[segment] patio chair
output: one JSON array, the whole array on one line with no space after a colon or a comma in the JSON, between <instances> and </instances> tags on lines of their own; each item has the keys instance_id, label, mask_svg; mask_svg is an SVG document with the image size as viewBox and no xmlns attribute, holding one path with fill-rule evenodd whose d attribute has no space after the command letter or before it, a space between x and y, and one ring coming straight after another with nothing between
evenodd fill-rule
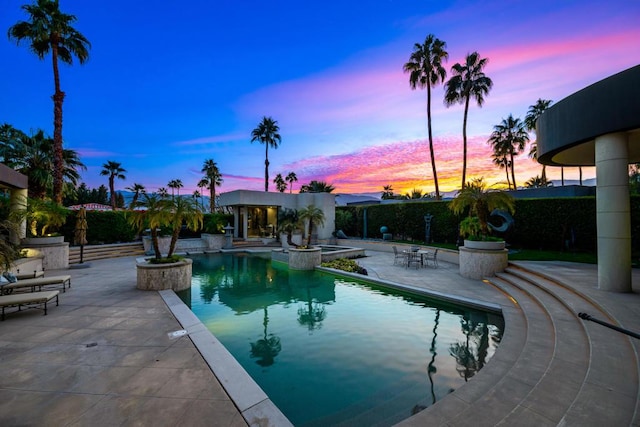
<instances>
[{"instance_id":1,"label":"patio chair","mask_svg":"<svg viewBox=\"0 0 640 427\"><path fill-rule=\"evenodd\" d=\"M438 249L436 249L432 252L429 252L425 254L423 254L423 258L424 266L430 266L434 268L438 267L437 257Z\"/></svg>"},{"instance_id":2,"label":"patio chair","mask_svg":"<svg viewBox=\"0 0 640 427\"><path fill-rule=\"evenodd\" d=\"M405 265L407 262L407 254L403 252L399 252L396 246L392 246L392 247L394 254L394 265Z\"/></svg>"},{"instance_id":3,"label":"patio chair","mask_svg":"<svg viewBox=\"0 0 640 427\"><path fill-rule=\"evenodd\" d=\"M410 268L414 264L416 268L420 268L422 265L422 256L417 251L413 251L409 253L408 252L407 263L407 268Z\"/></svg>"}]
</instances>

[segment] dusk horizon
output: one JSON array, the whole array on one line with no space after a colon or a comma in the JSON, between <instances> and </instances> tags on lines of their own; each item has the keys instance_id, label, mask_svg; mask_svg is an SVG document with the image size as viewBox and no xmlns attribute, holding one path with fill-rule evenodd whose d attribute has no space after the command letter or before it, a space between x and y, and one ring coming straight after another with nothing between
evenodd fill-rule
<instances>
[{"instance_id":1,"label":"dusk horizon","mask_svg":"<svg viewBox=\"0 0 640 427\"><path fill-rule=\"evenodd\" d=\"M616 0L605 4L597 1L537 2L461 2L410 4L402 2L375 2L366 8L329 1L322 8L286 1L270 5L252 1L238 5L214 5L200 0L187 4L159 1L153 7L116 0L105 4L79 3L60 0L60 10L78 17L74 27L92 43L87 64L60 65L61 87L66 94L63 110L64 147L77 151L87 170L80 172L82 181L92 189L109 183L100 173L103 164L112 161L121 163L127 179L114 182L117 191L138 183L154 192L176 178L183 182L182 195L195 192L205 159L215 160L224 181L217 193L240 189L264 191L265 146L251 141L251 132L265 115L277 120L282 138L279 148L269 150L269 191L277 191L273 181L277 174L297 173L294 192L314 179L333 185L336 193L381 193L387 184L399 195L416 188L427 194L435 191L427 137L426 90L411 90L403 65L408 61L415 43L423 43L429 33L446 42L450 59L444 64L449 80L452 66L474 50L489 61L484 71L494 82L481 108L472 102L469 108L467 181L482 176L490 185L506 181L505 172L493 164L488 140L492 131L509 114L521 119L539 98L557 102L583 88L640 63L640 3ZM26 46L7 40L0 44L0 52L6 60L0 121L28 133L41 129L53 136L53 79L50 54L42 62ZM432 120L436 166L441 192L451 192L461 187L463 105L445 106L443 84L432 90ZM542 172L542 166L528 157L530 145L514 160L517 187ZM0 26L5 29L28 17L20 8L30 0L10 0L1 5ZM564 168L564 180L578 180L579 168ZM562 169L548 166L547 178L559 182ZM581 168L584 181L595 177L595 168Z\"/></svg>"}]
</instances>

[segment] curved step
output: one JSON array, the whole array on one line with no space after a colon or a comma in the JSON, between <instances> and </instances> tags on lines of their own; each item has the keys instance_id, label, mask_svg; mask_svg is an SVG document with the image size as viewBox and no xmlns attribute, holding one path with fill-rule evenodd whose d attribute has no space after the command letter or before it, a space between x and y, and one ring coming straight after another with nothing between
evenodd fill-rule
<instances>
[{"instance_id":1,"label":"curved step","mask_svg":"<svg viewBox=\"0 0 640 427\"><path fill-rule=\"evenodd\" d=\"M620 425L637 424L639 420L638 414L640 409L639 389L638 355L632 338L593 322L582 321L589 340L591 354L588 371L579 394L562 420L569 425L591 423L606 425ZM509 266L507 273L525 280L563 302L577 319L577 313L584 312L607 322L620 326L613 316L593 298L559 281L516 266Z\"/></svg>"}]
</instances>

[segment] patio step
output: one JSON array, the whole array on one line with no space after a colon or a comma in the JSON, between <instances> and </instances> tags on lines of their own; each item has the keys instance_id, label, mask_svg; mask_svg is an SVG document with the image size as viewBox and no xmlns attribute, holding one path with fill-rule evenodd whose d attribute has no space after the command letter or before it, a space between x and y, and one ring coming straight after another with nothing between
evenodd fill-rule
<instances>
[{"instance_id":1,"label":"patio step","mask_svg":"<svg viewBox=\"0 0 640 427\"><path fill-rule=\"evenodd\" d=\"M114 244L98 245L85 245L83 252L83 261L85 262L95 260L129 256L144 256L144 249L141 242L135 242L131 243ZM69 248L69 264L78 264L80 261L80 246L73 246Z\"/></svg>"},{"instance_id":2,"label":"patio step","mask_svg":"<svg viewBox=\"0 0 640 427\"><path fill-rule=\"evenodd\" d=\"M528 425L544 426L571 425L638 425L640 409L638 399L638 357L630 337L592 322L584 321L576 315L581 311L611 323L617 323L597 302L556 280L536 274L524 268L510 265L505 272L484 280L508 296L514 307L503 307L506 326L502 342L492 359L476 376L473 380L450 396L431 406L419 414L398 424L402 426L417 426L427 422L434 425L521 425L525 419ZM624 410L610 410L622 406Z\"/></svg>"}]
</instances>

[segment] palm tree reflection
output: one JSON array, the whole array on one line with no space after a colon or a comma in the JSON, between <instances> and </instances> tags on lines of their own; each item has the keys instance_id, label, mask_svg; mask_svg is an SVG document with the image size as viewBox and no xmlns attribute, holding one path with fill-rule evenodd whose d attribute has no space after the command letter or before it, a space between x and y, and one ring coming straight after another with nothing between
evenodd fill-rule
<instances>
[{"instance_id":1,"label":"palm tree reflection","mask_svg":"<svg viewBox=\"0 0 640 427\"><path fill-rule=\"evenodd\" d=\"M436 309L436 314L433 331L433 336L430 348L430 352L432 355L431 361L428 365L428 375L430 383L430 387L432 398L432 405L437 401L434 388L433 376L437 370L435 363L435 359L437 354L436 347L437 330L439 323L440 313L440 309Z\"/></svg>"},{"instance_id":2,"label":"palm tree reflection","mask_svg":"<svg viewBox=\"0 0 640 427\"><path fill-rule=\"evenodd\" d=\"M472 377L485 365L489 346L489 329L486 321L480 322L471 319L468 312L461 320L462 331L466 338L465 342L458 342L451 345L448 352L456 359L457 365L456 369L460 376L466 381Z\"/></svg>"},{"instance_id":3,"label":"palm tree reflection","mask_svg":"<svg viewBox=\"0 0 640 427\"><path fill-rule=\"evenodd\" d=\"M253 358L259 358L256 363L264 367L270 366L274 364L275 358L281 350L280 338L272 334L268 334L267 329L269 321L267 307L264 307L263 333L263 337L254 343L251 343L251 349L250 356Z\"/></svg>"},{"instance_id":4,"label":"palm tree reflection","mask_svg":"<svg viewBox=\"0 0 640 427\"><path fill-rule=\"evenodd\" d=\"M320 329L321 323L326 317L326 313L324 305L320 303L314 303L311 294L310 287L307 286L307 306L301 306L298 310L298 322L302 325L306 325L309 331L316 329Z\"/></svg>"}]
</instances>

